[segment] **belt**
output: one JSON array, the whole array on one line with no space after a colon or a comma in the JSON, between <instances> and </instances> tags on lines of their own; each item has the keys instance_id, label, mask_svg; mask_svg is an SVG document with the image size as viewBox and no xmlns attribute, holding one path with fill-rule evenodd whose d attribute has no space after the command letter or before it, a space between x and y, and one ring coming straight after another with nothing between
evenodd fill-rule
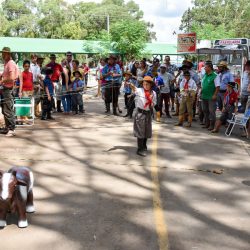
<instances>
[{"instance_id":1,"label":"belt","mask_svg":"<svg viewBox=\"0 0 250 250\"><path fill-rule=\"evenodd\" d=\"M147 114L148 114L152 111L149 110L146 110L138 108L137 107L138 113Z\"/></svg>"},{"instance_id":2,"label":"belt","mask_svg":"<svg viewBox=\"0 0 250 250\"><path fill-rule=\"evenodd\" d=\"M219 93L226 93L226 90L220 90Z\"/></svg>"}]
</instances>

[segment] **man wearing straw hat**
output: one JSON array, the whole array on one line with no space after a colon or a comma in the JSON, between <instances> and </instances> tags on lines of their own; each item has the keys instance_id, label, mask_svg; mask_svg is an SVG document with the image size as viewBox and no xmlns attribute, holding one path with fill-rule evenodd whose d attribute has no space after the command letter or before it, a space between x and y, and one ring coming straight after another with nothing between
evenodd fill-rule
<instances>
[{"instance_id":1,"label":"man wearing straw hat","mask_svg":"<svg viewBox=\"0 0 250 250\"><path fill-rule=\"evenodd\" d=\"M216 81L218 81L220 86L220 89L218 94L217 99L218 106L220 111L222 111L223 107L223 103L225 94L227 90L227 84L230 82L234 82L234 78L232 73L230 71L228 67L227 62L223 61L222 61L217 65L218 67L218 75Z\"/></svg>"},{"instance_id":2,"label":"man wearing straw hat","mask_svg":"<svg viewBox=\"0 0 250 250\"><path fill-rule=\"evenodd\" d=\"M13 105L14 107L14 101L12 93L15 82L18 77L19 73L18 67L11 57L11 52L10 48L6 47L5 46L2 50L2 56L4 63L4 70L2 74L0 74L1 97L1 105L5 123L5 127L1 132L2 134L6 134L7 137L15 136L15 115Z\"/></svg>"}]
</instances>

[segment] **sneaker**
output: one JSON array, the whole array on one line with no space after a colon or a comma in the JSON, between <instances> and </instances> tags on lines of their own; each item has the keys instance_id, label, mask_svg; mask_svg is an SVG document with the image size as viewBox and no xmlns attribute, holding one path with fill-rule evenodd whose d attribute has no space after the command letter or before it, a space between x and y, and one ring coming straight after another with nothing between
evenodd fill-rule
<instances>
[{"instance_id":1,"label":"sneaker","mask_svg":"<svg viewBox=\"0 0 250 250\"><path fill-rule=\"evenodd\" d=\"M15 132L15 130L9 130L7 134L4 136L8 137L12 137L16 135Z\"/></svg>"}]
</instances>

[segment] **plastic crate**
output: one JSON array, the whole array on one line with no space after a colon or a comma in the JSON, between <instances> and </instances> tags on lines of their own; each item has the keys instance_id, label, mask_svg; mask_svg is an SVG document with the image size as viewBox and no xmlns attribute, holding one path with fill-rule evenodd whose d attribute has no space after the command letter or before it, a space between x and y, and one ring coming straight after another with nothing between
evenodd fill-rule
<instances>
[{"instance_id":1,"label":"plastic crate","mask_svg":"<svg viewBox=\"0 0 250 250\"><path fill-rule=\"evenodd\" d=\"M16 116L31 116L31 107L32 109L31 103L31 99L29 98L24 98L20 99L15 99L15 112Z\"/></svg>"}]
</instances>

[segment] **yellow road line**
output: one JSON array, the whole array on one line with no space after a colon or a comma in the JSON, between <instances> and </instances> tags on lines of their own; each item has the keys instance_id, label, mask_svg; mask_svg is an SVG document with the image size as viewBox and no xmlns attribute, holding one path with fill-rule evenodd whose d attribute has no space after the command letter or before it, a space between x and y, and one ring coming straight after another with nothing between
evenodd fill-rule
<instances>
[{"instance_id":1,"label":"yellow road line","mask_svg":"<svg viewBox=\"0 0 250 250\"><path fill-rule=\"evenodd\" d=\"M154 131L152 148L151 165L151 172L153 191L153 206L155 221L156 228L158 239L159 249L162 250L169 250L168 233L167 226L164 215L161 198L160 192L159 171L157 159L158 136L158 125L156 125Z\"/></svg>"}]
</instances>

